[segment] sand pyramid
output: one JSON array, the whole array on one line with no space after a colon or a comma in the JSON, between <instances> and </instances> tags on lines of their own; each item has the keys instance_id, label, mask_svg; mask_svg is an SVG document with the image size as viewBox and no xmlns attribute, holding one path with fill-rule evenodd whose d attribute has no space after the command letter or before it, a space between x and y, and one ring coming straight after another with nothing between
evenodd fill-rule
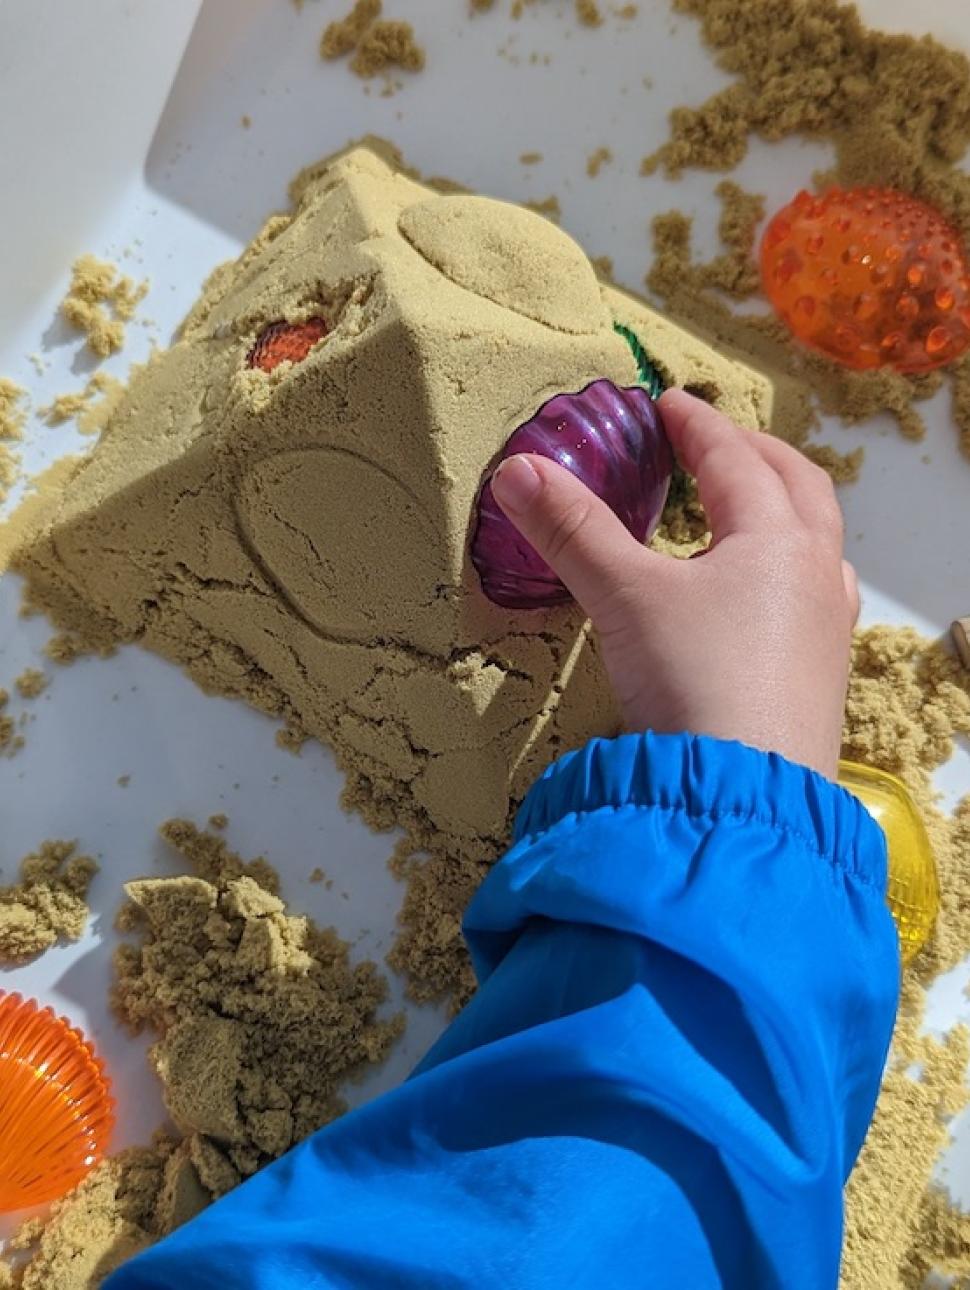
<instances>
[{"instance_id":1,"label":"sand pyramid","mask_svg":"<svg viewBox=\"0 0 970 1290\"><path fill-rule=\"evenodd\" d=\"M636 300L599 282L584 252L557 227L523 208L469 195L440 195L367 148L355 148L309 170L294 183L292 214L274 217L238 259L213 273L176 343L139 370L101 441L54 496L35 508L15 562L55 620L100 643L135 641L181 664L209 691L240 696L332 745L379 815L432 828L460 843L501 838L512 801L557 752L615 728L615 712L582 616L574 607L510 613L485 600L468 557L471 516L483 471L512 430L550 396L605 376L625 386L638 379L634 357L613 322L632 328L669 383L697 386L735 418L751 426L767 423L771 390L764 377L728 361ZM311 321L325 334L300 361L265 370L253 365L254 348L274 324Z\"/></svg>"}]
</instances>

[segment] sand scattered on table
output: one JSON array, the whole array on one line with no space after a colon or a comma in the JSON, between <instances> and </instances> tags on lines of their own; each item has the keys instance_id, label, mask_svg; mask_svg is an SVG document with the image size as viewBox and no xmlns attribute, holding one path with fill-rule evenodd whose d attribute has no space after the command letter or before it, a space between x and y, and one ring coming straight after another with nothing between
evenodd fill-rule
<instances>
[{"instance_id":1,"label":"sand scattered on table","mask_svg":"<svg viewBox=\"0 0 970 1290\"><path fill-rule=\"evenodd\" d=\"M575 9L577 18L580 23L588 27L597 27L603 24L603 18L596 0L575 0Z\"/></svg>"},{"instance_id":2,"label":"sand scattered on table","mask_svg":"<svg viewBox=\"0 0 970 1290\"><path fill-rule=\"evenodd\" d=\"M954 736L970 729L970 687L948 643L925 641L913 630L878 627L856 635L845 730L845 755L897 773L910 785L926 817L940 872L942 906L935 935L907 978L892 1062L886 1075L874 1123L848 1188L842 1290L917 1290L930 1266L970 1277L966 1220L931 1183L932 1170L949 1140L948 1119L966 1104L967 1034L958 1026L940 1041L918 1036L928 982L970 952L970 797L948 818L938 808L928 774L951 755ZM970 176L955 167L970 140L970 63L930 39L890 36L864 29L855 10L819 0L675 0L675 9L699 16L721 67L739 78L700 107L674 110L669 143L643 164L646 173L661 165L672 177L688 166L730 170L742 160L752 134L774 140L796 133L832 141L836 150L836 168L817 182L899 186L937 204L965 233L970 232ZM729 301L748 299L758 291L759 275L753 252L764 200L728 180L720 183L722 253L706 264L694 260L690 219L677 210L654 220L654 263L646 281L675 317L689 321L726 348L777 373L772 431L794 443L843 483L857 476L862 458L813 441L820 410L852 424L887 410L910 439L925 433L917 405L937 392L949 375L961 446L970 456L970 359L950 370L912 379L888 370L857 374L795 348L782 324L770 314L734 313ZM691 480L680 479L680 505L664 524L668 541L698 540L705 521ZM922 1066L922 1079L911 1078L913 1062Z\"/></svg>"},{"instance_id":3,"label":"sand scattered on table","mask_svg":"<svg viewBox=\"0 0 970 1290\"><path fill-rule=\"evenodd\" d=\"M104 372L96 372L90 378L82 390L62 394L55 397L50 404L37 410L49 426L55 426L70 420L75 420L79 431L86 435L97 435L104 429L126 388L126 383Z\"/></svg>"},{"instance_id":4,"label":"sand scattered on table","mask_svg":"<svg viewBox=\"0 0 970 1290\"><path fill-rule=\"evenodd\" d=\"M906 630L881 627L857 635L845 733L845 752L903 775L925 810L940 868L943 902L936 935L907 978L896 1043L872 1131L849 1186L843 1290L913 1290L931 1262L968 1276L966 1225L930 1186L931 1169L947 1139L947 1121L966 1101L967 1034L958 1027L941 1041L919 1036L924 983L970 950L970 799L948 819L933 802L928 773L950 755L954 734L967 732L967 685L946 648ZM840 182L895 182L937 202L959 223L965 183L952 165L968 136L965 60L933 43L866 33L852 13L824 0L807 0L795 10L798 38L758 59L766 22L786 32L792 9L786 0L680 0L679 9L701 15L727 69L742 79L710 105L674 118L672 144L655 162L674 172L685 165L737 164L750 132L799 132L836 140ZM776 432L819 455L831 471L850 477L859 468L859 457L811 442L817 404L851 422L888 407L913 438L922 431L916 404L940 388L942 375L912 380L891 373L847 374L818 359L794 359L785 333L770 319L737 319L722 297L743 299L757 288L752 256L760 199L728 182L721 186L723 255L699 266L691 254L689 221L677 211L661 219L656 228L658 258L649 281L674 314L695 320L730 353L754 352L779 374ZM460 937L460 917L495 850L445 846L432 834L413 831L395 854L394 867L409 878L394 966L408 969L414 997L463 999L473 981ZM704 518L689 480L680 481L665 520L662 540L683 553L704 539ZM376 825L397 823L394 801L376 794L366 774L349 772L346 799ZM970 450L970 367L963 362L953 375L957 418ZM199 1164L219 1186L231 1177L218 1160L198 1149ZM906 119L882 110L891 88L901 90ZM850 73L857 56L872 70L871 83ZM913 1061L922 1066L920 1079L911 1075Z\"/></svg>"},{"instance_id":5,"label":"sand scattered on table","mask_svg":"<svg viewBox=\"0 0 970 1290\"><path fill-rule=\"evenodd\" d=\"M289 724L275 731L275 742L277 746L297 757L310 736L307 731L297 724Z\"/></svg>"},{"instance_id":6,"label":"sand scattered on table","mask_svg":"<svg viewBox=\"0 0 970 1290\"><path fill-rule=\"evenodd\" d=\"M18 880L10 886L0 886L0 966L25 962L49 948L61 939L75 941L83 934L89 915L87 896L91 881L98 870L97 862L89 856L76 854L76 842L50 840L42 843L36 852L28 855L21 861Z\"/></svg>"},{"instance_id":7,"label":"sand scattered on table","mask_svg":"<svg viewBox=\"0 0 970 1290\"><path fill-rule=\"evenodd\" d=\"M361 79L368 79L395 66L415 73L425 66L425 51L416 41L412 25L408 22L383 20L380 16L382 12L382 0L357 0L352 9L343 19L329 23L321 38L320 53L324 60L333 60L353 52L349 67Z\"/></svg>"},{"instance_id":8,"label":"sand scattered on table","mask_svg":"<svg viewBox=\"0 0 970 1290\"><path fill-rule=\"evenodd\" d=\"M128 1149L99 1164L81 1184L53 1206L47 1220L28 1221L11 1240L11 1252L27 1251L31 1261L16 1271L0 1258L0 1286L16 1286L18 1290L97 1290L109 1274L130 1258L201 1211L211 1201L211 1194L201 1185L187 1144L159 1133L152 1146Z\"/></svg>"},{"instance_id":9,"label":"sand scattered on table","mask_svg":"<svg viewBox=\"0 0 970 1290\"><path fill-rule=\"evenodd\" d=\"M26 418L27 391L9 378L0 376L0 505L4 500L17 477L20 456L9 444L22 440Z\"/></svg>"},{"instance_id":10,"label":"sand scattered on table","mask_svg":"<svg viewBox=\"0 0 970 1290\"><path fill-rule=\"evenodd\" d=\"M118 919L122 929L139 933L141 941L118 950L113 1006L120 1019L137 1031L146 1027L160 1035L151 1055L169 1113L181 1132L217 1156L220 1173L238 1182L346 1109L339 1087L350 1074L382 1060L404 1024L401 1018L379 1021L376 1011L386 998L386 984L372 963L350 965L347 946L334 932L289 914L278 896L278 877L263 858L245 864L219 837L177 819L163 826L162 835L192 866L195 876L147 879L125 884L129 902ZM225 1190L203 1171L209 1190Z\"/></svg>"},{"instance_id":11,"label":"sand scattered on table","mask_svg":"<svg viewBox=\"0 0 970 1290\"><path fill-rule=\"evenodd\" d=\"M939 871L942 904L934 936L907 976L891 1063L884 1080L874 1123L847 1191L846 1245L841 1290L916 1290L923 1282L909 1271L936 1258L930 1236L938 1227L940 1197L930 1189L932 1170L949 1141L948 1120L967 1103L968 1038L964 1027L957 1027L941 1040L919 1035L927 984L970 952L970 796L962 800L952 817L941 813L929 775L952 755L955 736L970 734L970 680L946 642L925 639L912 629L881 626L856 633L843 741L843 755L898 774L912 790L926 821ZM970 1261L965 1258L959 1271L970 1276ZM963 1232L955 1214L946 1223ZM914 1065L923 1069L919 1079L910 1074Z\"/></svg>"},{"instance_id":12,"label":"sand scattered on table","mask_svg":"<svg viewBox=\"0 0 970 1290\"><path fill-rule=\"evenodd\" d=\"M745 158L752 136L773 142L796 134L834 144L836 159L832 170L816 177L818 185L881 185L908 191L939 208L970 239L970 174L958 165L970 142L970 59L930 38L890 35L865 27L854 7L823 0L725 0L674 0L674 9L701 18L702 32L720 67L737 79L699 106L673 110L669 141L643 161L644 174L660 168L671 178L692 167L730 171ZM964 451L970 456L970 354L948 368L918 377L906 377L887 369L857 374L822 357L794 350L785 327L771 315L734 315L715 289L742 300L758 290L757 267L743 245L754 237L758 199L722 186L726 220L734 222L735 242L719 265L695 266L690 255L690 221L677 211L655 221L656 262L647 282L677 316L690 317L742 351L776 363L784 375L804 381L818 403L806 400L802 424L812 426L816 406L852 424L885 410L895 417L904 435L920 439L926 430L916 405L936 392L948 377L952 380L954 417Z\"/></svg>"},{"instance_id":13,"label":"sand scattered on table","mask_svg":"<svg viewBox=\"0 0 970 1290\"><path fill-rule=\"evenodd\" d=\"M522 152L519 157L520 163L524 166L533 166L542 162L543 158L543 153L536 151Z\"/></svg>"},{"instance_id":14,"label":"sand scattered on table","mask_svg":"<svg viewBox=\"0 0 970 1290\"><path fill-rule=\"evenodd\" d=\"M536 199L525 201L521 204L526 208L533 211L557 224L561 221L561 206L557 195L551 195L543 199Z\"/></svg>"},{"instance_id":15,"label":"sand scattered on table","mask_svg":"<svg viewBox=\"0 0 970 1290\"><path fill-rule=\"evenodd\" d=\"M36 698L47 688L49 681L42 669L27 668L14 680L15 687L21 698L29 700Z\"/></svg>"},{"instance_id":16,"label":"sand scattered on table","mask_svg":"<svg viewBox=\"0 0 970 1290\"><path fill-rule=\"evenodd\" d=\"M10 692L5 688L0 687L0 756L10 758L16 755L25 745L25 737L21 732L27 720L26 716L23 712L17 717L10 713L8 709L10 698Z\"/></svg>"},{"instance_id":17,"label":"sand scattered on table","mask_svg":"<svg viewBox=\"0 0 970 1290\"><path fill-rule=\"evenodd\" d=\"M611 163L613 159L612 150L607 146L601 146L594 150L588 157L586 163L586 172L589 177L594 178L598 176L604 165Z\"/></svg>"},{"instance_id":18,"label":"sand scattered on table","mask_svg":"<svg viewBox=\"0 0 970 1290\"><path fill-rule=\"evenodd\" d=\"M246 863L217 836L179 819L162 825L161 835L191 867L191 874L126 883L128 901L119 914L119 927L137 938L117 950L112 1005L120 1021L134 1031L149 1029L157 1038L149 1059L161 1082L166 1107L181 1137L159 1135L152 1146L119 1153L102 1164L55 1208L49 1222L27 1224L13 1244L33 1255L23 1275L22 1290L93 1290L109 1272L347 1108L339 1088L356 1073L382 1061L404 1026L402 1017L379 1018L387 984L372 962L351 964L348 945L333 932L289 912L277 894L278 876L263 857Z\"/></svg>"},{"instance_id":19,"label":"sand scattered on table","mask_svg":"<svg viewBox=\"0 0 970 1290\"><path fill-rule=\"evenodd\" d=\"M122 349L125 339L125 323L131 320L138 304L148 292L148 280L137 283L110 262L101 260L90 253L77 258L72 267L72 276L68 292L61 304L61 313L69 324L84 334L89 348L98 357L104 358Z\"/></svg>"}]
</instances>

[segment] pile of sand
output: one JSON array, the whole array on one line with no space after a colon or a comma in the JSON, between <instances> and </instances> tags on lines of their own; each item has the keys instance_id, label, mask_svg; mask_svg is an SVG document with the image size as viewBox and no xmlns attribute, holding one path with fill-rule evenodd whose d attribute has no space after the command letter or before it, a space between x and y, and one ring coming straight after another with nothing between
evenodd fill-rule
<instances>
[{"instance_id":1,"label":"pile of sand","mask_svg":"<svg viewBox=\"0 0 970 1290\"><path fill-rule=\"evenodd\" d=\"M136 1031L147 1028L158 1038L150 1053L169 1115L180 1136L161 1135L152 1146L126 1151L106 1161L55 1207L49 1222L27 1224L12 1246L31 1255L22 1283L25 1290L73 1290L96 1285L113 1269L346 1109L339 1087L367 1066L381 1062L403 1027L402 1017L379 1018L387 984L371 962L350 963L348 946L333 932L288 912L276 893L279 880L264 859L243 863L216 834L200 831L184 820L164 824L161 834L190 865L191 875L128 882L119 924L137 938L118 949L112 1005L121 1022Z\"/></svg>"}]
</instances>

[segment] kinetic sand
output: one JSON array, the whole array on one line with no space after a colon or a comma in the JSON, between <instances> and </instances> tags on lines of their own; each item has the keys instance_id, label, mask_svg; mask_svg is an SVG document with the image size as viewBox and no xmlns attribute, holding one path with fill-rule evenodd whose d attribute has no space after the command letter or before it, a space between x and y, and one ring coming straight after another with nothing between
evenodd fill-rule
<instances>
[{"instance_id":1,"label":"kinetic sand","mask_svg":"<svg viewBox=\"0 0 970 1290\"><path fill-rule=\"evenodd\" d=\"M484 599L467 553L477 488L488 463L512 430L555 391L580 389L598 376L632 385L637 366L614 321L632 328L669 382L702 390L726 413L749 427L768 425L772 390L765 377L726 359L634 298L600 283L581 248L550 223L524 209L479 197L433 193L368 149L358 148L305 172L293 186L294 211L274 218L239 259L213 273L176 344L137 372L98 444L61 485L25 510L13 566L28 578L30 600L93 648L134 640L185 666L204 689L245 699L337 749L355 798L373 821L393 821L477 855L492 854L505 835L509 813L535 775L560 751L616 729L614 705L578 609L508 613ZM247 364L256 339L271 323L322 318L329 333L298 364L284 363L268 374Z\"/></svg>"},{"instance_id":2,"label":"kinetic sand","mask_svg":"<svg viewBox=\"0 0 970 1290\"><path fill-rule=\"evenodd\" d=\"M136 307L148 290L148 282L137 284L114 265L89 254L78 257L73 266L71 284L61 306L62 315L72 327L83 333L92 352L101 359L123 348L125 339L125 323L132 318Z\"/></svg>"},{"instance_id":3,"label":"kinetic sand","mask_svg":"<svg viewBox=\"0 0 970 1290\"><path fill-rule=\"evenodd\" d=\"M958 1030L943 1043L917 1037L922 989L913 977L906 988L893 1068L886 1079L873 1127L849 1190L843 1290L916 1290L930 1266L966 1276L970 1270L968 1225L928 1183L934 1162L948 1138L944 1119L965 1102L966 1036ZM949 754L951 733L967 729L967 686L941 650L907 632L878 629L858 637L846 730L847 750L902 772L929 812L945 900L936 940L916 969L922 979L962 957L970 944L966 858L970 853L970 807L966 802L950 822L930 808L926 772ZM192 1212L188 1203L173 1217L158 1200L166 1167L177 1183L194 1169L167 1145L104 1167L68 1201L44 1234L44 1250L24 1285L52 1290L96 1283L122 1256L134 1233L142 1244ZM913 173L962 199L961 182L940 155L923 169L921 159L936 148L935 121L950 122L958 134L965 114L923 112L955 56L932 43L897 37L878 60L880 76L904 77L914 96L911 120L931 128L899 133L883 109L840 116L839 97L830 116L797 109L772 118L783 128L847 134L840 146L840 174L851 181L866 165L917 166ZM459 917L482 874L491 848L449 847L447 837L426 856L415 853L413 840L404 845L398 864L409 873L404 936L396 954L425 994L467 992L471 984L460 943ZM763 82L700 113L677 138L690 152L681 163L721 164L734 158L716 142L722 129L737 136L762 128L756 104L781 86L782 59L806 60L800 72L787 78L788 96L808 95L814 54L833 72L857 58L861 41L888 39L866 31L830 0L806 0L797 10L809 36L765 60ZM654 282L673 303L731 346L748 345L742 324L720 317L700 291L719 286L741 296L752 286L749 256L741 244L754 226L751 208L742 209L744 195L726 190L726 217L742 231L724 262L706 266L696 279L686 254L686 224L662 230L661 249L671 253ZM921 424L911 402L932 392L928 385L864 378L831 381L821 392L826 407L855 419L886 403L899 413L904 429L917 434ZM735 72L745 67L745 41L765 48L758 22L776 11L763 0L738 0L732 5L694 0L682 6L705 16L707 37L726 50L725 65ZM791 379L782 344L759 336L751 349L787 375L777 386L794 417L784 423L792 438L803 439L812 417L797 406L804 370ZM689 489L681 488L667 514L667 541L684 551L704 530L703 515ZM389 797L377 811L372 786L354 779L351 793L374 817L392 821L397 802ZM956 413L967 439L970 364L955 374ZM828 466L849 475L859 466L833 452ZM879 146L853 146L871 128L885 133ZM875 93L886 109L894 101L877 77ZM71 1260L90 1255L91 1281ZM828 49L829 34L842 25L844 38ZM110 1248L104 1258L91 1246L103 1237ZM920 58L927 61L926 75L914 72ZM862 85L841 79L846 92ZM734 116L720 121L722 106Z\"/></svg>"},{"instance_id":4,"label":"kinetic sand","mask_svg":"<svg viewBox=\"0 0 970 1290\"><path fill-rule=\"evenodd\" d=\"M26 1290L88 1290L140 1250L186 1221L220 1195L345 1109L339 1087L355 1073L382 1060L403 1026L400 1017L378 1018L387 983L371 963L350 964L348 946L333 933L288 912L276 894L277 876L265 861L242 862L219 838L182 821L169 821L161 834L191 866L192 874L132 881L118 922L136 937L117 951L113 1006L121 1022L135 1030L149 1029L157 1041L149 1054L177 1133L159 1134L151 1145L124 1151L102 1163L41 1222L29 1222L13 1240L12 1249L28 1251L29 1262L18 1274L0 1257L0 1287L14 1283Z\"/></svg>"},{"instance_id":5,"label":"kinetic sand","mask_svg":"<svg viewBox=\"0 0 970 1290\"><path fill-rule=\"evenodd\" d=\"M47 841L21 862L18 880L9 886L0 886L0 966L22 963L51 947L60 939L77 940L83 932L88 919L87 892L99 866L91 857L75 854L76 843L63 841Z\"/></svg>"}]
</instances>

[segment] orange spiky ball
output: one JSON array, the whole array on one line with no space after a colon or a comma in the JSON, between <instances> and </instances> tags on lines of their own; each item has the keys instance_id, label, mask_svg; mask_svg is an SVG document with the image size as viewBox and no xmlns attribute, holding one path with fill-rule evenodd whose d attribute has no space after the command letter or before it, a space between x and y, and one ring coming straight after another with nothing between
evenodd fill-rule
<instances>
[{"instance_id":1,"label":"orange spiky ball","mask_svg":"<svg viewBox=\"0 0 970 1290\"><path fill-rule=\"evenodd\" d=\"M817 197L803 190L767 224L761 246L761 270L764 289L775 310L799 340L846 366L860 370L889 366L906 373L924 372L955 360L970 346L970 272L958 232L932 206L892 189L860 188L847 191L832 189Z\"/></svg>"},{"instance_id":2,"label":"orange spiky ball","mask_svg":"<svg viewBox=\"0 0 970 1290\"><path fill-rule=\"evenodd\" d=\"M247 357L247 366L269 373L286 360L295 364L303 361L314 346L329 333L323 318L312 317L302 322L291 323L280 321L267 325L257 338Z\"/></svg>"}]
</instances>

